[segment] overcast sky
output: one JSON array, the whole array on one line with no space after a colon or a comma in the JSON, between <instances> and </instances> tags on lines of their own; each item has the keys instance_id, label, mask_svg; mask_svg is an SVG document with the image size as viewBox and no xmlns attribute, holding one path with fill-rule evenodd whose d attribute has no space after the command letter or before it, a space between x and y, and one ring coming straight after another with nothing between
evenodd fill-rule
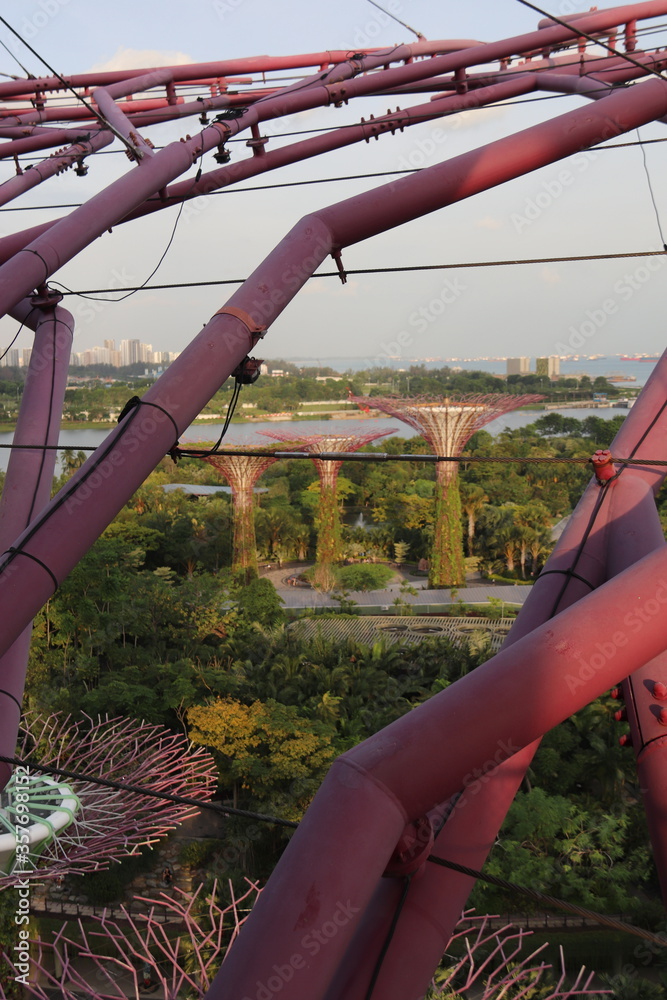
<instances>
[{"instance_id":1,"label":"overcast sky","mask_svg":"<svg viewBox=\"0 0 667 1000\"><path fill-rule=\"evenodd\" d=\"M405 364L418 357L476 357L520 354L654 352L663 350L663 294L667 265L649 273L643 260L557 264L353 277L344 287L335 279L313 279L277 321L262 346L263 356L292 358L365 357L370 362L398 352ZM61 73L224 59L261 54L279 55L409 42L415 37L365 0L340 0L335 4L315 4L310 0L141 0L118 0L111 6L90 0L4 0L2 15ZM397 266L650 250L662 246L639 146L574 157L344 251L347 268ZM558 98L474 112L445 124L429 123L258 177L207 201L204 210L183 213L173 244L153 283L244 278L303 215L384 183L378 178L242 193L249 186L430 165L580 106L583 98ZM163 350L180 351L232 292L220 288L140 292L118 305L65 300L77 319L75 350L80 351L109 339L137 338ZM53 276L76 289L141 283L151 272L169 241L177 210L171 208L148 219L115 228ZM429 38L493 40L533 30L539 17L515 0L385 0L385 7ZM121 153L91 158L88 177L79 179L71 171L38 187L16 204L27 207L83 200L132 167ZM291 117L284 131L352 123L397 104L385 97ZM667 230L666 147L660 143L644 147L659 214ZM1 213L2 235L63 214L54 209ZM35 76L46 71L1 25L0 38ZM198 128L196 119L144 133L161 143ZM588 8L574 0L556 0L549 9L558 15ZM10 54L1 50L0 71L21 74ZM642 128L641 138L667 138L664 124ZM10 339L17 325L5 319L0 325L3 344ZM667 44L666 32L648 38L646 48ZM232 144L234 159L250 154L243 142ZM401 99L402 108L424 100L417 95ZM12 175L13 164L2 163L2 180ZM216 167L211 153L206 155L204 170ZM568 172L568 184L559 184L563 169ZM30 346L24 333L17 345ZM604 316L602 305L615 304Z\"/></svg>"}]
</instances>

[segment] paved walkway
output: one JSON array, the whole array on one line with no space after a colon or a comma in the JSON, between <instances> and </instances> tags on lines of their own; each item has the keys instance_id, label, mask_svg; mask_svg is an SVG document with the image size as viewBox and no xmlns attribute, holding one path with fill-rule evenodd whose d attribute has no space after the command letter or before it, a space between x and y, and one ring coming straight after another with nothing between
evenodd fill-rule
<instances>
[{"instance_id":1,"label":"paved walkway","mask_svg":"<svg viewBox=\"0 0 667 1000\"><path fill-rule=\"evenodd\" d=\"M355 602L361 612L368 608L368 613L395 610L394 601L399 599L424 613L441 610L447 606L460 601L469 604L480 604L489 603L489 598L514 606L522 605L531 590L530 586L499 585L482 581L478 575L471 575L467 582L468 586L457 589L453 598L450 589L429 590L425 577L416 577L405 571L396 570L396 580L382 590L354 592L349 593L349 599ZM261 575L272 581L287 608L302 609L330 607L339 609L340 603L329 594L322 593L307 587L290 585L289 580L294 574L303 573L308 567L301 564L297 566L290 565L277 569L261 571ZM406 582L418 592L414 595L401 593L401 587Z\"/></svg>"}]
</instances>

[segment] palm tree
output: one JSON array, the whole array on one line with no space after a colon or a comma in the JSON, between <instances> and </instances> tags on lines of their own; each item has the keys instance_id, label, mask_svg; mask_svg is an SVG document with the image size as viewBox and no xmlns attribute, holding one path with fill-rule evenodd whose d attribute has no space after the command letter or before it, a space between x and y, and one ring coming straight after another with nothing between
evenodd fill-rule
<instances>
[{"instance_id":1,"label":"palm tree","mask_svg":"<svg viewBox=\"0 0 667 1000\"><path fill-rule=\"evenodd\" d=\"M521 564L522 578L526 579L526 562L528 551L532 557L532 574L535 575L538 557L547 547L550 540L550 529L552 525L552 517L546 506L540 500L534 500L516 507L515 521L519 529L520 560Z\"/></svg>"},{"instance_id":2,"label":"palm tree","mask_svg":"<svg viewBox=\"0 0 667 1000\"><path fill-rule=\"evenodd\" d=\"M459 485L462 511L467 516L467 540L468 556L473 556L473 543L477 519L483 508L489 499L482 487L477 484L461 481Z\"/></svg>"}]
</instances>

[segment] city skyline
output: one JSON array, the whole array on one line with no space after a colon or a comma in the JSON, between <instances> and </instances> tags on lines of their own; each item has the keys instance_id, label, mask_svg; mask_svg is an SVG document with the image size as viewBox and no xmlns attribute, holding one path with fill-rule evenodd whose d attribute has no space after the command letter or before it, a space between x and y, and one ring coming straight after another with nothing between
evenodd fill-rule
<instances>
[{"instance_id":1,"label":"city skyline","mask_svg":"<svg viewBox=\"0 0 667 1000\"><path fill-rule=\"evenodd\" d=\"M178 357L178 352L154 351L151 344L146 344L134 339L120 341L120 348L116 350L116 342L112 339L105 339L103 347L96 346L84 351L71 353L70 367L86 367L96 365L109 365L116 368L124 367L139 363L167 365ZM32 351L30 348L10 348L0 362L1 367L28 367Z\"/></svg>"}]
</instances>

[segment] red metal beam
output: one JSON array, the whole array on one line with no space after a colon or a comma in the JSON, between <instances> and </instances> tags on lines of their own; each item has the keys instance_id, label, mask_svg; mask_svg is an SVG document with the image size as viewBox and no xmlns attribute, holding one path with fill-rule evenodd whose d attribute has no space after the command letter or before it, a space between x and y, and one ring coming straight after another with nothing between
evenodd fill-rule
<instances>
[{"instance_id":1,"label":"red metal beam","mask_svg":"<svg viewBox=\"0 0 667 1000\"><path fill-rule=\"evenodd\" d=\"M40 450L42 444L53 448L58 442L74 326L72 315L57 304L62 296L36 296L35 301L22 303L15 315L25 326L36 331L13 441L22 448L11 452L0 500L0 550L4 552L50 500L57 452ZM0 715L5 723L0 728L0 755L14 756L32 629L31 623L27 623L25 629L0 659ZM0 761L0 787L4 787L11 773L11 767ZM26 445L37 445L36 451L24 450Z\"/></svg>"}]
</instances>

